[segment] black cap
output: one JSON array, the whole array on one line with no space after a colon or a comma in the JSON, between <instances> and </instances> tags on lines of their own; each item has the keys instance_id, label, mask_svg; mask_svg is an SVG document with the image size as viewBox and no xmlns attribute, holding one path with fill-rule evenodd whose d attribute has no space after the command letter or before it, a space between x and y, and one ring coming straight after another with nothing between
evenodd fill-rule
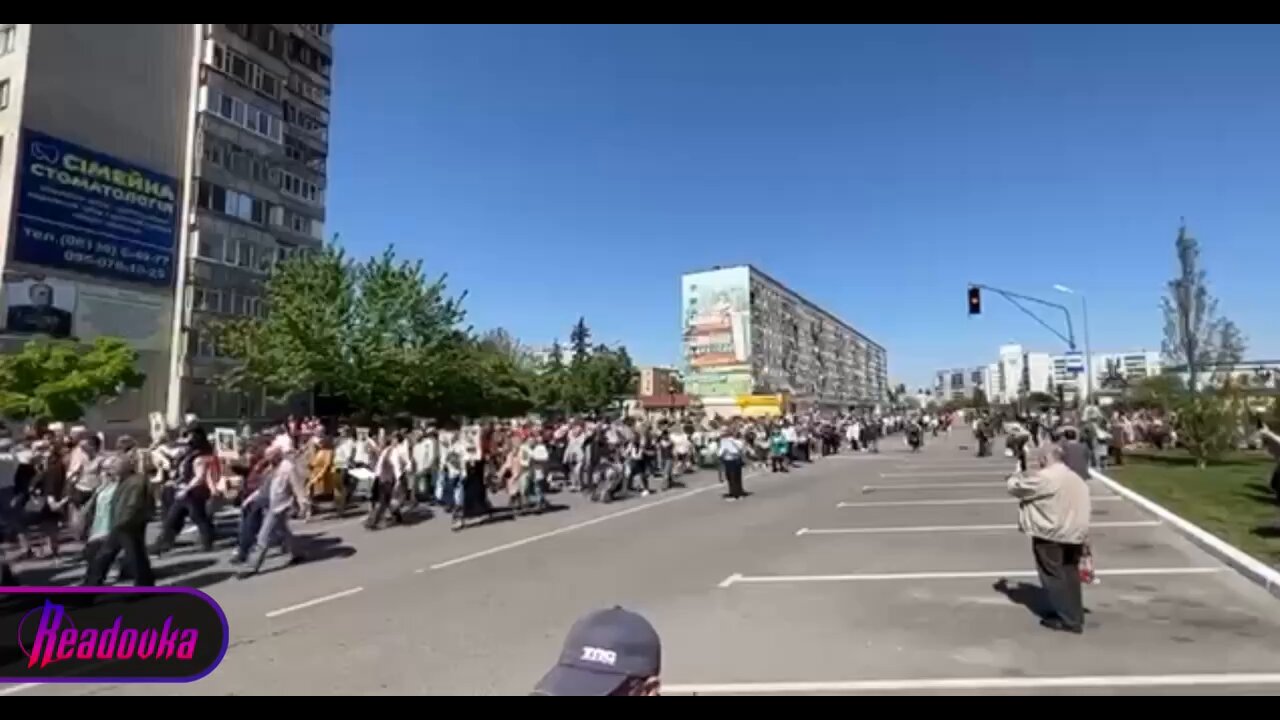
<instances>
[{"instance_id":1,"label":"black cap","mask_svg":"<svg viewBox=\"0 0 1280 720\"><path fill-rule=\"evenodd\" d=\"M615 692L630 678L649 678L659 675L661 663L661 643L657 632L649 622L639 615L619 607L593 612L578 620L569 631L558 662L537 684L536 694L555 696L607 696Z\"/></svg>"}]
</instances>

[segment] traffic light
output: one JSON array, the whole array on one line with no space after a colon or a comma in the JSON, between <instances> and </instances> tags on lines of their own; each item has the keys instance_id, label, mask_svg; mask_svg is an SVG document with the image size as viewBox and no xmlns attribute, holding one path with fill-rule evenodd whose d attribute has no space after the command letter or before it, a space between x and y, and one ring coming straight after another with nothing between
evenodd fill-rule
<instances>
[{"instance_id":1,"label":"traffic light","mask_svg":"<svg viewBox=\"0 0 1280 720\"><path fill-rule=\"evenodd\" d=\"M968 290L968 311L969 315L977 315L981 314L981 290L977 287L970 287Z\"/></svg>"}]
</instances>

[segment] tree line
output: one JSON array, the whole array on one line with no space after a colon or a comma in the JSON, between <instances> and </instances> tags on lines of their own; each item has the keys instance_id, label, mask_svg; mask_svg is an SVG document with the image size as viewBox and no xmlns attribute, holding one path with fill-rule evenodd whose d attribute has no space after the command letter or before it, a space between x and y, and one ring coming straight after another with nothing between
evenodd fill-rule
<instances>
[{"instance_id":1,"label":"tree line","mask_svg":"<svg viewBox=\"0 0 1280 720\"><path fill-rule=\"evenodd\" d=\"M269 309L264 317L237 318L210 326L221 352L237 362L220 380L226 388L245 391L260 390L276 400L314 391L337 414L369 418L408 416L442 418L522 415L534 411L545 413L601 411L634 387L635 370L625 348L590 343L590 330L581 317L570 333L571 358L566 362L558 341L543 360L502 328L478 334L465 322L464 293L450 295L446 275L428 276L422 262L398 259L393 247L365 260L353 260L334 244L314 254L297 256L278 267L266 284L265 301Z\"/></svg>"}]
</instances>

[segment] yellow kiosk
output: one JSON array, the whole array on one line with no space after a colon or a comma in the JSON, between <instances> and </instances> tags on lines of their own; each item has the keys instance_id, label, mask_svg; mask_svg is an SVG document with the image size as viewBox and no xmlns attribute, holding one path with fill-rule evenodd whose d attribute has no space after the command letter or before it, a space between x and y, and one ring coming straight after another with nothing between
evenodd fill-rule
<instances>
[{"instance_id":1,"label":"yellow kiosk","mask_svg":"<svg viewBox=\"0 0 1280 720\"><path fill-rule=\"evenodd\" d=\"M742 417L767 417L774 418L783 416L786 405L786 394L779 393L767 395L741 395L737 397L736 403Z\"/></svg>"}]
</instances>

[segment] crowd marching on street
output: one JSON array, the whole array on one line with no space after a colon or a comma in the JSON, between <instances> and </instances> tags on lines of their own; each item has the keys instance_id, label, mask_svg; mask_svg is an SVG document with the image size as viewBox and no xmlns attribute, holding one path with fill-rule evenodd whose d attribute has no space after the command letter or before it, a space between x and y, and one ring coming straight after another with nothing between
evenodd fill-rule
<instances>
[{"instance_id":1,"label":"crowd marching on street","mask_svg":"<svg viewBox=\"0 0 1280 720\"><path fill-rule=\"evenodd\" d=\"M455 531L500 512L517 515L546 511L552 492L580 493L591 501L605 503L680 487L679 477L700 468L715 468L729 502L744 498L743 473L749 466L781 473L847 446L854 451L877 452L881 437L906 430L918 448L924 423L901 416L812 415L760 419L675 416L646 419L573 418L557 422L510 420L468 425L416 423L379 429L293 418L261 432L217 430L214 438L195 416L188 415L180 428L154 429L148 447L125 434L111 443L85 426L54 423L0 436L0 542L15 543L17 562L43 558L58 563L84 562L84 584L103 585L122 555L118 577L142 586L155 584L150 558L172 551L190 522L200 551L212 552L221 539L233 544L229 562L243 567L242 578L261 570L270 548L278 545L293 562L306 561L306 550L290 530L290 522L365 512L364 527L371 531L402 522L422 505L435 506L451 516ZM238 509L238 527L233 537L221 538L215 519L229 508ZM19 581L5 551L1 585ZM80 549L71 557L61 551L69 541ZM507 507L494 504L505 495Z\"/></svg>"},{"instance_id":2,"label":"crowd marching on street","mask_svg":"<svg viewBox=\"0 0 1280 720\"><path fill-rule=\"evenodd\" d=\"M415 422L377 429L295 417L260 432L216 428L214 439L196 417L187 415L181 428L153 428L150 446L142 447L132 436L117 437L108 451L105 437L86 428L55 423L0 438L0 541L15 542L19 562L41 557L63 563L62 545L69 540L79 545L86 585L103 585L122 554L118 577L142 585L155 584L149 558L171 551L191 521L199 550L211 553L220 539L231 542L230 563L242 567L241 578L260 572L270 548L278 545L293 563L307 560L307 550L290 530L290 522L364 512L364 527L372 531L403 522L426 504L450 515L454 531L501 513L519 515L546 511L551 493L578 493L593 502L605 503L680 487L679 477L700 468L715 469L729 502L748 497L742 480L746 468L778 473L840 451L878 453L883 438L900 434L908 451L919 452L928 437L971 428L979 457L990 456L996 435L1006 435L1004 454L1015 461L1014 473L1028 474L1028 450L1051 440L1062 447L1063 461L1087 480L1089 468L1123 461L1121 448L1136 443L1173 446L1178 440L1165 417L1148 414L1103 416L1091 407L1079 418L1049 413L1012 416L970 411L885 416L849 413L727 419L685 414L641 419L572 418L560 421L508 420L476 424ZM215 517L233 513L239 521L233 537L219 538ZM4 561L0 585L17 582L12 564ZM154 524L154 539L148 544L148 527Z\"/></svg>"}]
</instances>

